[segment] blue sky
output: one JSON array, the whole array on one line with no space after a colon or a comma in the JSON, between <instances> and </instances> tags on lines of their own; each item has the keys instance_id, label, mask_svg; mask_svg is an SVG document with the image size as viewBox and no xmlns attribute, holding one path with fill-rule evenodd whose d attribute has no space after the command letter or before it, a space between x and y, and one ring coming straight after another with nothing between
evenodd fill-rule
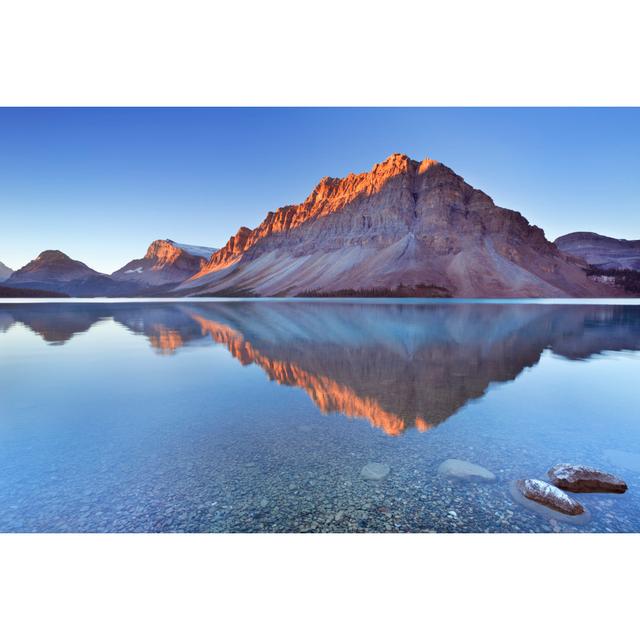
<instances>
[{"instance_id":1,"label":"blue sky","mask_svg":"<svg viewBox=\"0 0 640 640\"><path fill-rule=\"evenodd\" d=\"M419 159L430 157L442 161L476 187L485 191L500 205L520 211L532 223L542 227L550 240L569 231L586 230L632 239L640 238L640 109L582 108L521 109L478 108L398 109L366 108L118 109L0 109L0 260L15 270L46 249L57 248L101 271L110 272L143 253L154 238L168 238L192 244L220 246L242 225L256 226L269 210L303 200L323 175L340 176L369 169L395 151Z\"/></svg>"}]
</instances>

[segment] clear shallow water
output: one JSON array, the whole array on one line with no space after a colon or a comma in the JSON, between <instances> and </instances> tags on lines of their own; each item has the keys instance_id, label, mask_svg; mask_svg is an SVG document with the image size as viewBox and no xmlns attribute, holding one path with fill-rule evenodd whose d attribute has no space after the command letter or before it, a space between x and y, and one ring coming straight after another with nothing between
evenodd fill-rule
<instances>
[{"instance_id":1,"label":"clear shallow water","mask_svg":"<svg viewBox=\"0 0 640 640\"><path fill-rule=\"evenodd\" d=\"M640 306L629 304L543 304L412 301L264 301L0 303L0 531L640 531ZM587 463L622 475L630 486L626 495L579 495L592 517L584 526L547 518L516 504L508 491L512 479L541 477L557 462ZM497 482L485 484L451 482L436 473L440 462L456 457L485 466L496 474ZM362 480L360 470L370 461L390 465L390 474L380 482Z\"/></svg>"}]
</instances>

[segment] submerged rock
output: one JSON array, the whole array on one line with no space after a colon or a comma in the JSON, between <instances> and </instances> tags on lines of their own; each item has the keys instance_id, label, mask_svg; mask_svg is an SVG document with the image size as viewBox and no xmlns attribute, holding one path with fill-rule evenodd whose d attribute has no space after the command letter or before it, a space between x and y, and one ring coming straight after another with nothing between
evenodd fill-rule
<instances>
[{"instance_id":1,"label":"submerged rock","mask_svg":"<svg viewBox=\"0 0 640 640\"><path fill-rule=\"evenodd\" d=\"M584 513L584 507L577 501L558 488L546 482L536 479L522 479L515 482L515 488L523 497L556 511L567 515L576 516Z\"/></svg>"},{"instance_id":2,"label":"submerged rock","mask_svg":"<svg viewBox=\"0 0 640 640\"><path fill-rule=\"evenodd\" d=\"M471 481L493 481L497 478L491 471L479 465L466 461L458 459L447 459L438 466L438 473L443 476L448 478Z\"/></svg>"},{"instance_id":3,"label":"submerged rock","mask_svg":"<svg viewBox=\"0 0 640 640\"><path fill-rule=\"evenodd\" d=\"M366 480L382 480L388 475L390 471L390 467L385 464L372 462L364 466L361 471L361 477Z\"/></svg>"},{"instance_id":4,"label":"submerged rock","mask_svg":"<svg viewBox=\"0 0 640 640\"><path fill-rule=\"evenodd\" d=\"M611 474L592 468L580 465L574 465L563 463L555 466L549 470L548 475L551 481L556 487L573 492L595 492L624 493L627 489L627 484L621 479Z\"/></svg>"}]
</instances>

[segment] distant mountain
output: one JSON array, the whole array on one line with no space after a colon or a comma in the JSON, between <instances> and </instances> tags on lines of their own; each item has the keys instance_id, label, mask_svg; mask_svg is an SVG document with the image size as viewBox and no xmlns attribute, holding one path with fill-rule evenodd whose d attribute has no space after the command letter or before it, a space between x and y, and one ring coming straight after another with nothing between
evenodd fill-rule
<instances>
[{"instance_id":1,"label":"distant mountain","mask_svg":"<svg viewBox=\"0 0 640 640\"><path fill-rule=\"evenodd\" d=\"M90 277L103 275L79 261L72 259L61 251L55 250L45 250L37 258L15 272L11 277L14 282L35 281L45 282L49 280L64 282Z\"/></svg>"},{"instance_id":2,"label":"distant mountain","mask_svg":"<svg viewBox=\"0 0 640 640\"><path fill-rule=\"evenodd\" d=\"M116 281L134 283L142 287L153 287L179 283L191 277L201 270L207 263L212 254L217 250L213 248L183 244L166 239L152 242L143 258L133 260L111 275Z\"/></svg>"},{"instance_id":3,"label":"distant mountain","mask_svg":"<svg viewBox=\"0 0 640 640\"><path fill-rule=\"evenodd\" d=\"M433 160L414 161L405 155L394 154L368 172L343 178L323 178L304 202L271 211L256 229L242 228L190 279L177 287L176 292L182 295L236 295L283 296L372 293L383 295L401 290L409 295L471 297L593 297L610 295L616 289L588 279L582 268L546 239L542 230L532 225L519 213L496 206L489 196L471 186L445 165Z\"/></svg>"},{"instance_id":4,"label":"distant mountain","mask_svg":"<svg viewBox=\"0 0 640 640\"><path fill-rule=\"evenodd\" d=\"M0 262L0 282L2 282L6 280L12 275L13 271L13 270L6 266L4 263Z\"/></svg>"},{"instance_id":5,"label":"distant mountain","mask_svg":"<svg viewBox=\"0 0 640 640\"><path fill-rule=\"evenodd\" d=\"M79 297L155 295L165 294L172 287L191 277L204 266L215 249L207 247L182 244L167 240L156 240L150 246L144 258L133 260L110 276L96 271L82 262L74 260L59 250L48 250L43 252L34 260L15 272L10 273L4 285L13 289L28 289L49 292L54 292Z\"/></svg>"},{"instance_id":6,"label":"distant mountain","mask_svg":"<svg viewBox=\"0 0 640 640\"><path fill-rule=\"evenodd\" d=\"M588 264L603 270L616 269L625 269L640 270L640 240L631 240L617 239L589 232L575 232L560 237L555 240L555 244L562 252L583 260Z\"/></svg>"},{"instance_id":7,"label":"distant mountain","mask_svg":"<svg viewBox=\"0 0 640 640\"><path fill-rule=\"evenodd\" d=\"M123 295L122 287L108 276L92 269L82 262L72 259L61 251L55 250L48 250L43 252L34 260L12 274L4 284L9 287L15 287L63 293L74 296L98 296Z\"/></svg>"}]
</instances>

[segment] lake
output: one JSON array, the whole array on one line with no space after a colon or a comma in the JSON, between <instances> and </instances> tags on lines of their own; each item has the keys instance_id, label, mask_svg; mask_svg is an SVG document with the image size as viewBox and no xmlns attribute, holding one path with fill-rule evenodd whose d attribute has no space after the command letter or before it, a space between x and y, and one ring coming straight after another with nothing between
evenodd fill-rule
<instances>
[{"instance_id":1,"label":"lake","mask_svg":"<svg viewBox=\"0 0 640 640\"><path fill-rule=\"evenodd\" d=\"M8 302L0 303L0 531L7 532L636 532L640 530L640 304L628 301L262 300L227 300ZM630 487L626 494L578 494L590 514L586 523L551 517L523 506L511 496L511 482L520 478L546 478L547 469L560 462L591 465L622 476ZM496 474L493 482L452 481L437 470L450 457L478 464ZM363 479L362 468L373 461L389 468L382 480Z\"/></svg>"}]
</instances>

